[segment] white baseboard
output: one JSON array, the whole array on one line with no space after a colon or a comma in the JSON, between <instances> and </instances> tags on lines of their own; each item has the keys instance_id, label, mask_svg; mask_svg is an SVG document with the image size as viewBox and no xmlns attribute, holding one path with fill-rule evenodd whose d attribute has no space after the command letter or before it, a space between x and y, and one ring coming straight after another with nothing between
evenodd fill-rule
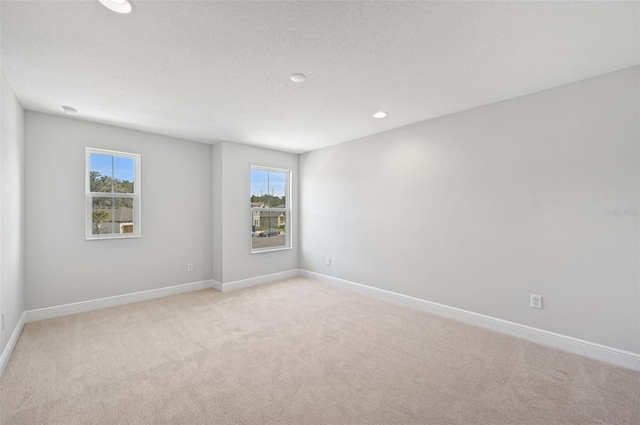
<instances>
[{"instance_id":1,"label":"white baseboard","mask_svg":"<svg viewBox=\"0 0 640 425\"><path fill-rule=\"evenodd\" d=\"M24 326L25 322L25 312L23 312L20 317L5 348L0 356L0 378L1 378L12 354Z\"/></svg>"},{"instance_id":2,"label":"white baseboard","mask_svg":"<svg viewBox=\"0 0 640 425\"><path fill-rule=\"evenodd\" d=\"M301 275L299 269L294 269L286 271L245 279L224 283L222 285L222 292L227 292L244 288L274 281L288 278L297 276Z\"/></svg>"},{"instance_id":3,"label":"white baseboard","mask_svg":"<svg viewBox=\"0 0 640 425\"><path fill-rule=\"evenodd\" d=\"M25 311L25 320L27 323L35 321L65 316L110 307L142 301L208 288L215 288L214 284L212 280L207 280L144 291L97 299L44 308Z\"/></svg>"},{"instance_id":4,"label":"white baseboard","mask_svg":"<svg viewBox=\"0 0 640 425\"><path fill-rule=\"evenodd\" d=\"M365 285L305 270L300 270L300 276L312 278L343 288L411 307L447 318L495 331L559 349L630 369L640 371L640 354L635 353L536 328L460 309Z\"/></svg>"},{"instance_id":5,"label":"white baseboard","mask_svg":"<svg viewBox=\"0 0 640 425\"><path fill-rule=\"evenodd\" d=\"M223 292L223 284L220 282L214 279L212 279L211 282L211 286L214 290L215 289L220 292Z\"/></svg>"},{"instance_id":6,"label":"white baseboard","mask_svg":"<svg viewBox=\"0 0 640 425\"><path fill-rule=\"evenodd\" d=\"M212 288L222 292L227 292L278 280L298 276L313 278L333 285L407 306L465 323L477 326L588 357L633 370L640 371L640 354L630 352L564 335L448 306L322 274L303 270L294 269L282 272L229 282L224 284L215 280L209 280L87 301L27 311L22 314L0 358L0 378L7 364L25 323L89 311L157 298L208 288Z\"/></svg>"}]
</instances>

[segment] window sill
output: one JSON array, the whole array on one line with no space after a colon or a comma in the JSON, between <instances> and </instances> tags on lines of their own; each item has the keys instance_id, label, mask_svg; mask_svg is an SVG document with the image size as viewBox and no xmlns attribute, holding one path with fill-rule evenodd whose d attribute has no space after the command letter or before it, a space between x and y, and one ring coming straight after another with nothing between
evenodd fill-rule
<instances>
[{"instance_id":1,"label":"window sill","mask_svg":"<svg viewBox=\"0 0 640 425\"><path fill-rule=\"evenodd\" d=\"M290 246L287 247L265 248L260 249L251 251L251 254L257 254L269 252L280 251L290 250L293 248Z\"/></svg>"},{"instance_id":2,"label":"window sill","mask_svg":"<svg viewBox=\"0 0 640 425\"><path fill-rule=\"evenodd\" d=\"M140 235L129 235L125 236L112 236L92 237L85 237L85 240L89 241L102 240L113 240L124 239L139 238L142 236Z\"/></svg>"}]
</instances>

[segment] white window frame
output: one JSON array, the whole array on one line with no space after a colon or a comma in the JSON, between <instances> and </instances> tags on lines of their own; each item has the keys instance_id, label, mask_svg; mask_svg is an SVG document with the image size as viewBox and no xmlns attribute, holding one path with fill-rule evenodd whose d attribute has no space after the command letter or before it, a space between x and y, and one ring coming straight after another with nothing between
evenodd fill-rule
<instances>
[{"instance_id":1,"label":"white window frame","mask_svg":"<svg viewBox=\"0 0 640 425\"><path fill-rule=\"evenodd\" d=\"M114 239L137 238L141 237L141 203L140 154L128 153L87 147L85 150L86 156L85 179L85 226L86 240L99 240ZM117 157L129 158L134 160L134 193L116 193L90 192L90 158L91 154L107 155ZM133 233L127 233L93 234L93 197L104 197L132 199L134 207L133 212Z\"/></svg>"},{"instance_id":2,"label":"white window frame","mask_svg":"<svg viewBox=\"0 0 640 425\"><path fill-rule=\"evenodd\" d=\"M288 169L282 169L278 168L254 165L251 165L250 169L249 184L249 194L251 198L251 170L258 170L282 173L286 173L286 178L285 199L286 203L285 208L267 208L251 207L251 216L250 221L253 226L253 215L254 211L265 212L284 212L286 217L285 228L285 246L266 247L264 248L253 249L253 236L250 236L250 243L251 253L254 254L277 251L288 250L292 249L292 239L291 230L292 226L291 199L292 187L291 189L292 175L292 171Z\"/></svg>"}]
</instances>

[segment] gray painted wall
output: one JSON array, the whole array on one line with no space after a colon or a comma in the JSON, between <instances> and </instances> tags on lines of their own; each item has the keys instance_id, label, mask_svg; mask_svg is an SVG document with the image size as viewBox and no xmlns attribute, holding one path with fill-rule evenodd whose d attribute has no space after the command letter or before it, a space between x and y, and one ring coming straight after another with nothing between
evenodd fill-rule
<instances>
[{"instance_id":1,"label":"gray painted wall","mask_svg":"<svg viewBox=\"0 0 640 425\"><path fill-rule=\"evenodd\" d=\"M212 210L212 224L213 236L212 240L213 266L213 279L221 283L223 282L223 235L224 231L223 224L223 207L222 203L223 195L223 158L222 151L223 143L218 143L212 146L212 199L213 203Z\"/></svg>"},{"instance_id":2,"label":"gray painted wall","mask_svg":"<svg viewBox=\"0 0 640 425\"><path fill-rule=\"evenodd\" d=\"M639 66L515 99L431 120L302 155L300 160L301 268L634 352L640 354L639 197ZM529 308L529 294L542 294L544 310ZM323 264L326 256L332 257L332 266Z\"/></svg>"},{"instance_id":3,"label":"gray painted wall","mask_svg":"<svg viewBox=\"0 0 640 425\"><path fill-rule=\"evenodd\" d=\"M222 269L220 282L225 283L291 270L298 268L298 167L299 159L298 155L228 142L221 142L213 147L213 164L222 164L222 175L214 174L214 192L219 198L222 209L214 214L214 245L215 261L221 261ZM293 249L289 250L251 254L250 169L252 165L257 165L292 170L292 240Z\"/></svg>"},{"instance_id":4,"label":"gray painted wall","mask_svg":"<svg viewBox=\"0 0 640 425\"><path fill-rule=\"evenodd\" d=\"M27 309L40 308L212 279L212 198L212 181L211 146L100 124L32 112L26 112L25 118L25 304ZM86 146L141 154L142 238L85 241L84 221L85 150ZM194 272L186 272L189 261L194 263Z\"/></svg>"},{"instance_id":5,"label":"gray painted wall","mask_svg":"<svg viewBox=\"0 0 640 425\"><path fill-rule=\"evenodd\" d=\"M5 325L1 332L0 345L0 353L3 352L24 310L23 282L24 272L24 252L23 248L24 214L23 189L24 179L24 113L13 93L5 76L2 72L0 94L1 100L0 123L1 128L0 151L0 258L0 307L5 314Z\"/></svg>"}]
</instances>

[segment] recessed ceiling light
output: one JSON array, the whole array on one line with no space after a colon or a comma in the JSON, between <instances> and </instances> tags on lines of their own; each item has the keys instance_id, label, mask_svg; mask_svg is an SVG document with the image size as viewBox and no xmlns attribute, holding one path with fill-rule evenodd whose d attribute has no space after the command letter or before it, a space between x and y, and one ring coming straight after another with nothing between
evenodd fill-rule
<instances>
[{"instance_id":1,"label":"recessed ceiling light","mask_svg":"<svg viewBox=\"0 0 640 425\"><path fill-rule=\"evenodd\" d=\"M387 116L388 114L386 112L382 111L379 111L373 114L374 119L375 118L383 118Z\"/></svg>"},{"instance_id":2,"label":"recessed ceiling light","mask_svg":"<svg viewBox=\"0 0 640 425\"><path fill-rule=\"evenodd\" d=\"M62 106L63 109L66 114L71 115L76 115L78 114L78 110L72 107L68 106Z\"/></svg>"},{"instance_id":3,"label":"recessed ceiling light","mask_svg":"<svg viewBox=\"0 0 640 425\"><path fill-rule=\"evenodd\" d=\"M115 12L123 14L127 14L131 12L133 8L130 0L99 0L102 5Z\"/></svg>"},{"instance_id":4,"label":"recessed ceiling light","mask_svg":"<svg viewBox=\"0 0 640 425\"><path fill-rule=\"evenodd\" d=\"M306 80L306 76L303 74L299 73L295 73L291 75L290 78L293 82L295 82L300 83L298 82L303 82Z\"/></svg>"}]
</instances>

